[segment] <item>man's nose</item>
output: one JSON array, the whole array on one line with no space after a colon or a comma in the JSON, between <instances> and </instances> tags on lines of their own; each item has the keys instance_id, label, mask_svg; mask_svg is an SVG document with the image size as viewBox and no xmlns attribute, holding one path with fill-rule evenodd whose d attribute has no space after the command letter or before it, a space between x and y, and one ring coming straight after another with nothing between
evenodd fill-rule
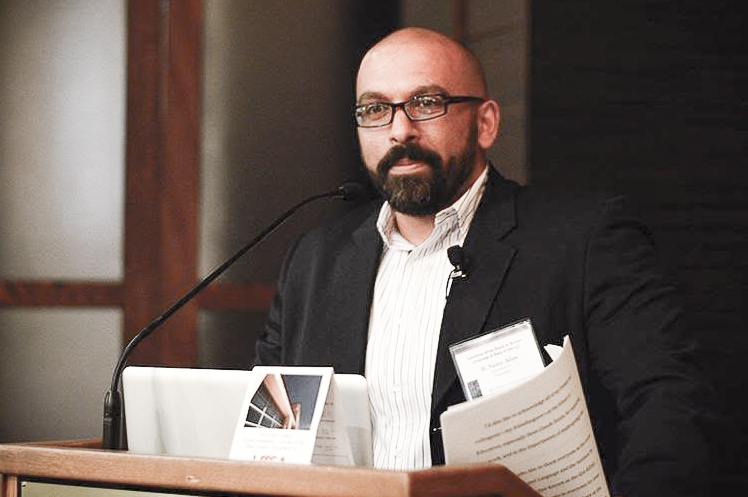
<instances>
[{"instance_id":1,"label":"man's nose","mask_svg":"<svg viewBox=\"0 0 748 497\"><path fill-rule=\"evenodd\" d=\"M407 115L403 108L395 108L392 122L390 126L390 140L394 143L401 143L403 144L413 140L418 136L418 127Z\"/></svg>"}]
</instances>

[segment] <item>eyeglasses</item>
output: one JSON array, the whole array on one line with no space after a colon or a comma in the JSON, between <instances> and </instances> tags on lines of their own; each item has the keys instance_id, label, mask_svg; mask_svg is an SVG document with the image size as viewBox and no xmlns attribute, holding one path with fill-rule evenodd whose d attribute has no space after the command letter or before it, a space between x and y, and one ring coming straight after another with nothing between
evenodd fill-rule
<instances>
[{"instance_id":1,"label":"eyeglasses","mask_svg":"<svg viewBox=\"0 0 748 497\"><path fill-rule=\"evenodd\" d=\"M388 125L393 121L396 109L400 107L411 121L427 121L447 114L449 104L467 102L483 102L484 98L469 96L447 96L439 94L431 94L427 95L417 95L404 102L396 103L376 102L355 106L354 113L356 122L359 127L368 128L382 127Z\"/></svg>"}]
</instances>

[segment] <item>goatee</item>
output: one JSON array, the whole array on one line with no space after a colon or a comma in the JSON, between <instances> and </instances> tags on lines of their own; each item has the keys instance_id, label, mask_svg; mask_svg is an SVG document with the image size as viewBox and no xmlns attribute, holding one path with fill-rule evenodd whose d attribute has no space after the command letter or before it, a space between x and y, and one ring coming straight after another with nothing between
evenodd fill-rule
<instances>
[{"instance_id":1,"label":"goatee","mask_svg":"<svg viewBox=\"0 0 748 497\"><path fill-rule=\"evenodd\" d=\"M416 216L427 216L435 214L453 203L465 189L465 183L470 174L475 157L475 146L470 139L467 148L460 157L450 157L446 165L436 152L414 144L398 145L391 148L378 164L375 172L368 171L374 185L394 210L406 214ZM429 166L425 172L414 174L389 174L390 170L403 158Z\"/></svg>"},{"instance_id":2,"label":"goatee","mask_svg":"<svg viewBox=\"0 0 748 497\"><path fill-rule=\"evenodd\" d=\"M371 175L374 184L393 209L403 213L418 216L430 215L441 209L440 205L445 185L442 160L437 153L412 144L392 147L380 161L376 170L376 174ZM391 169L403 158L428 165L428 171L417 174L409 175L389 174Z\"/></svg>"}]
</instances>

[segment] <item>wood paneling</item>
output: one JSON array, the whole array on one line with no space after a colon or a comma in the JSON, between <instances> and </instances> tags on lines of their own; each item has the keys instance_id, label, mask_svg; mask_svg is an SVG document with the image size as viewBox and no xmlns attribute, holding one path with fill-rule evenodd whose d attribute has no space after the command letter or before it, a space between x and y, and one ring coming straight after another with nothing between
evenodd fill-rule
<instances>
[{"instance_id":1,"label":"wood paneling","mask_svg":"<svg viewBox=\"0 0 748 497\"><path fill-rule=\"evenodd\" d=\"M203 309L213 311L224 311L228 310L237 311L268 311L275 292L275 286L255 284L257 285L247 285L231 283L214 283L198 296L198 305Z\"/></svg>"},{"instance_id":2,"label":"wood paneling","mask_svg":"<svg viewBox=\"0 0 748 497\"><path fill-rule=\"evenodd\" d=\"M106 283L78 282L7 281L0 283L0 307L124 307L125 285L117 282ZM213 283L196 296L196 303L199 308L211 311L229 311L262 312L268 309L275 293L275 287L270 285L230 283ZM181 295L173 297L175 301ZM166 309L158 309L158 313ZM150 318L156 318L155 314Z\"/></svg>"},{"instance_id":3,"label":"wood paneling","mask_svg":"<svg viewBox=\"0 0 748 497\"><path fill-rule=\"evenodd\" d=\"M148 0L130 0L128 15L128 50L125 257L125 339L130 338L196 282L197 226L199 184L200 52L202 0L155 2ZM196 322L197 308L194 301L172 317L160 332L136 351L135 360L152 364L195 365L197 358Z\"/></svg>"},{"instance_id":4,"label":"wood paneling","mask_svg":"<svg viewBox=\"0 0 748 497\"><path fill-rule=\"evenodd\" d=\"M203 0L127 0L127 117L125 195L125 244L124 281L110 282L84 281L0 281L0 307L121 307L124 311L124 340L128 340L191 289L197 281L198 214L200 187L201 84ZM263 312L269 307L274 291L271 285L216 282L209 287L192 302L171 317L160 332L142 344L134 354L133 361L157 365L197 365L197 308L213 311ZM370 45L398 25L398 1L377 2L375 11L370 0L354 2L350 29L355 33L350 50L350 78L354 76L359 59ZM352 127L349 143L351 160L358 161L358 152ZM362 169L360 179L366 178Z\"/></svg>"},{"instance_id":5,"label":"wood paneling","mask_svg":"<svg viewBox=\"0 0 748 497\"><path fill-rule=\"evenodd\" d=\"M467 0L452 0L452 26L453 32L452 36L457 40L464 41L466 32L466 22Z\"/></svg>"},{"instance_id":6,"label":"wood paneling","mask_svg":"<svg viewBox=\"0 0 748 497\"><path fill-rule=\"evenodd\" d=\"M529 22L527 17L528 3L524 0L504 0L500 2L489 0L453 0L453 5L461 4L462 15L455 17L455 32L457 32L457 23L462 19L462 40L478 55L484 66L490 96L499 102L501 115L499 136L489 155L495 167L506 177L522 184L527 183L527 131L526 118L528 110L527 77Z\"/></svg>"},{"instance_id":7,"label":"wood paneling","mask_svg":"<svg viewBox=\"0 0 748 497\"><path fill-rule=\"evenodd\" d=\"M51 307L55 306L74 307L85 307L98 306L121 307L124 301L124 285L117 283L69 282L40 282L9 281L0 283L0 307Z\"/></svg>"},{"instance_id":8,"label":"wood paneling","mask_svg":"<svg viewBox=\"0 0 748 497\"><path fill-rule=\"evenodd\" d=\"M19 478L17 476L9 475L0 475L0 497L18 497L21 493L21 486Z\"/></svg>"}]
</instances>

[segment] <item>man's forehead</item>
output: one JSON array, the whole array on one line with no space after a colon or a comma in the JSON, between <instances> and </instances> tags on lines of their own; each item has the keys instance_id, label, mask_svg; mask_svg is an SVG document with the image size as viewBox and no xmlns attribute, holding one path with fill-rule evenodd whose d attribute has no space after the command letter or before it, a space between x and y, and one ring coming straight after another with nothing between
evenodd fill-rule
<instances>
[{"instance_id":1,"label":"man's forehead","mask_svg":"<svg viewBox=\"0 0 748 497\"><path fill-rule=\"evenodd\" d=\"M362 62L357 76L356 87L356 93L358 98L364 93L379 93L403 96L411 96L418 93L423 93L420 89L430 87L449 91L465 77L453 55L441 50L430 50L426 47L414 45L412 50L408 50L406 45L392 47L388 46L369 53Z\"/></svg>"},{"instance_id":2,"label":"man's forehead","mask_svg":"<svg viewBox=\"0 0 748 497\"><path fill-rule=\"evenodd\" d=\"M450 65L461 65L461 55L453 44L442 43L431 40L406 39L399 41L392 41L383 43L374 47L366 54L361 63L360 69L365 69L371 67L377 67L381 65L408 65L414 62L427 62L431 63L421 68L426 71L429 66L436 66L442 63Z\"/></svg>"},{"instance_id":3,"label":"man's forehead","mask_svg":"<svg viewBox=\"0 0 748 497\"><path fill-rule=\"evenodd\" d=\"M389 92L391 99L406 99L419 86L435 85L445 88L448 93L484 96L485 86L480 65L464 47L453 40L439 33L416 28L406 29L389 36L371 49L364 57L359 68L356 81L356 92L357 100L366 92Z\"/></svg>"}]
</instances>

